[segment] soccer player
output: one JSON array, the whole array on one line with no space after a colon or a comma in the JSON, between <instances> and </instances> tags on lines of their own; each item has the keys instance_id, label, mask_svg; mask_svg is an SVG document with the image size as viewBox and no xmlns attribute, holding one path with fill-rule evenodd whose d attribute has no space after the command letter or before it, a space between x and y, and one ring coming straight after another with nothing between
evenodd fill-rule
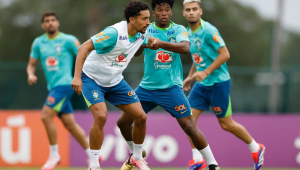
<instances>
[{"instance_id":1,"label":"soccer player","mask_svg":"<svg viewBox=\"0 0 300 170\"><path fill-rule=\"evenodd\" d=\"M45 126L50 144L50 154L49 158L42 168L42 170L52 170L60 161L60 156L58 152L57 137L57 132L56 127L53 121L54 116L58 116L67 129L85 150L89 158L90 158L89 144L84 131L75 121L73 113L73 109L70 100L74 92L71 86L72 76L72 70L73 60L77 53L77 50L80 44L76 37L58 31L58 28L60 24L57 16L54 12L45 12L42 17L42 27L46 33L36 38L33 43L27 68L28 80L28 84L31 85L37 83L37 78L35 74L35 67L39 58L41 60L47 83L47 88L49 92L48 96L44 104L41 115L44 126Z\"/></svg>"},{"instance_id":2,"label":"soccer player","mask_svg":"<svg viewBox=\"0 0 300 170\"><path fill-rule=\"evenodd\" d=\"M148 27L148 35L154 38L152 46L148 48L143 47L135 54L138 55L144 52L144 76L140 84L135 91L135 92L140 99L143 109L147 113L159 105L176 118L179 124L187 135L191 137L197 148L204 156L207 160L210 170L214 170L219 169L218 165L206 140L203 134L197 127L191 115L192 115L189 103L182 89L183 81L182 66L180 56L180 54L186 54L189 52L190 44L187 34L186 28L181 25L176 24L170 20L172 13L172 8L175 0L152 0L152 13L156 21ZM124 138L127 142L131 151L134 152L134 148L132 144L131 126L134 120L126 113L122 113L118 120L118 125ZM131 155L123 165L121 170L125 170L132 169Z\"/></svg>"},{"instance_id":3,"label":"soccer player","mask_svg":"<svg viewBox=\"0 0 300 170\"><path fill-rule=\"evenodd\" d=\"M211 105L223 130L230 132L247 144L252 154L255 165L255 170L259 170L263 164L265 148L263 144L258 144L251 136L243 126L232 119L232 114L230 98L230 76L226 64L226 62L230 57L229 53L221 36L217 29L209 23L201 19L202 11L200 3L200 0L184 0L183 5L184 5L183 14L186 19L189 23L188 34L191 44L190 53L193 59L194 63L191 68L189 75L184 81L183 86L183 90L188 91L193 80L197 81L192 89L188 98L191 106L194 120L196 124L199 115L205 110L208 110ZM189 169L203 169L204 167L200 166L204 161L201 154L195 149L194 142L190 140L192 147L193 159L190 163Z\"/></svg>"},{"instance_id":4,"label":"soccer player","mask_svg":"<svg viewBox=\"0 0 300 170\"><path fill-rule=\"evenodd\" d=\"M146 37L146 30L150 23L149 20L150 16L149 7L146 3L139 1L130 1L126 6L124 10L124 16L127 20L115 24L104 29L103 31L87 40L79 49L76 61L74 78L72 82L72 87L79 95L82 93L94 117L94 122L91 128L90 133L91 163L90 170L100 170L100 165L97 159L104 137L103 130L107 116L107 109L104 102L104 98L112 104L116 106L127 114L133 119L134 123L133 130L131 131L133 138L133 156L130 161L141 170L148 170L150 169L142 157L142 145L145 137L146 129L146 114L143 109L136 94L124 79L122 73L127 66L134 55L141 45L151 44L152 38ZM88 56L87 55L89 51L93 51Z\"/></svg>"}]
</instances>

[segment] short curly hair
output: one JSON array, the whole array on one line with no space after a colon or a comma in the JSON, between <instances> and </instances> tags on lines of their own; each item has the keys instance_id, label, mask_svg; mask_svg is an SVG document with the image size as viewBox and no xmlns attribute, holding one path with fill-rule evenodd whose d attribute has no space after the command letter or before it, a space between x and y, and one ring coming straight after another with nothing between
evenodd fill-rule
<instances>
[{"instance_id":1,"label":"short curly hair","mask_svg":"<svg viewBox=\"0 0 300 170\"><path fill-rule=\"evenodd\" d=\"M148 4L145 3L140 1L134 0L133 0L126 4L128 5L125 6L124 13L124 17L126 18L127 22L129 22L129 18L132 17L134 17L140 15L140 11L147 10L149 10L150 9L148 5Z\"/></svg>"},{"instance_id":2,"label":"short curly hair","mask_svg":"<svg viewBox=\"0 0 300 170\"><path fill-rule=\"evenodd\" d=\"M158 5L159 5L163 3L166 3L170 5L171 9L173 8L173 3L174 5L175 0L152 0L151 3L151 5L153 10L153 12L157 4Z\"/></svg>"}]
</instances>

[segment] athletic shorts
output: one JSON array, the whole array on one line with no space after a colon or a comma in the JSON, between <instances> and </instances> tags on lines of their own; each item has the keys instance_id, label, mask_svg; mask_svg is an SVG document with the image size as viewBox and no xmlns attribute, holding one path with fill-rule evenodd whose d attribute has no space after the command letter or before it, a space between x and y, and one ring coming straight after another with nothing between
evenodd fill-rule
<instances>
[{"instance_id":1,"label":"athletic shorts","mask_svg":"<svg viewBox=\"0 0 300 170\"><path fill-rule=\"evenodd\" d=\"M157 106L160 106L168 112L174 117L177 118L181 118L186 117L191 115L191 109L188 101L184 93L180 87L176 85L166 89L152 90L145 89L140 86L138 86L135 90L135 92L139 98L142 106L145 112L147 113L153 109Z\"/></svg>"},{"instance_id":2,"label":"athletic shorts","mask_svg":"<svg viewBox=\"0 0 300 170\"><path fill-rule=\"evenodd\" d=\"M93 80L87 76L83 71L81 77L83 85L82 89L82 93L88 106L89 107L94 104L102 102L104 102L104 98L105 99L112 104L116 106L118 105L129 104L139 102L139 99L133 90L127 83L124 79L121 82L114 86L110 87L103 87L99 85Z\"/></svg>"},{"instance_id":3,"label":"athletic shorts","mask_svg":"<svg viewBox=\"0 0 300 170\"><path fill-rule=\"evenodd\" d=\"M46 100L44 104L47 106L48 106L59 113L58 115L60 118L63 113L69 114L73 113L73 110L72 105L70 101L72 96L74 93L74 91L70 84L65 86L58 86L54 88L50 91Z\"/></svg>"},{"instance_id":4,"label":"athletic shorts","mask_svg":"<svg viewBox=\"0 0 300 170\"><path fill-rule=\"evenodd\" d=\"M205 86L198 83L195 83L190 93L188 98L191 106L193 108L203 110L208 110L211 105L213 109L215 114L218 118L223 118L232 115L231 103L230 98L230 89L231 81L229 80L224 82L214 84L213 86Z\"/></svg>"}]
</instances>

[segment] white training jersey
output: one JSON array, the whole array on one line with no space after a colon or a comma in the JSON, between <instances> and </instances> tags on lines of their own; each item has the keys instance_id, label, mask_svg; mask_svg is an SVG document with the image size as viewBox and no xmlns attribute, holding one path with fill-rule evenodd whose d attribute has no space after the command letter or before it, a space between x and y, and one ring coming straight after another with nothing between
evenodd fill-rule
<instances>
[{"instance_id":1,"label":"white training jersey","mask_svg":"<svg viewBox=\"0 0 300 170\"><path fill-rule=\"evenodd\" d=\"M95 49L90 53L85 62L83 66L83 71L87 76L93 80L99 85L105 87L111 87L117 85L123 78L122 74L128 65L132 58L136 52L140 47L142 45L147 33L139 35L139 38L132 43L130 43L128 34L127 21L122 21L111 26L116 29L118 33L117 40L115 47L109 52L105 54L98 54Z\"/></svg>"}]
</instances>

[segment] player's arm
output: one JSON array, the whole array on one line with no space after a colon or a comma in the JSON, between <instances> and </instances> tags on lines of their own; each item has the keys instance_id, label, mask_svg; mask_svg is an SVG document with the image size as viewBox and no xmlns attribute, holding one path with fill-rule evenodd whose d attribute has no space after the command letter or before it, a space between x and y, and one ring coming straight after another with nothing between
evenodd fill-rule
<instances>
[{"instance_id":1,"label":"player's arm","mask_svg":"<svg viewBox=\"0 0 300 170\"><path fill-rule=\"evenodd\" d=\"M228 60L229 60L230 56L228 49L227 49L225 45L218 50L216 51L220 54L218 56L210 66L203 71L198 72L193 75L193 79L195 79L197 81L201 81L203 80L210 74L218 68Z\"/></svg>"},{"instance_id":2,"label":"player's arm","mask_svg":"<svg viewBox=\"0 0 300 170\"><path fill-rule=\"evenodd\" d=\"M37 83L37 77L35 75L35 68L37 61L38 60L32 57L30 57L29 60L26 71L27 71L28 79L28 83L30 86L36 83Z\"/></svg>"},{"instance_id":3,"label":"player's arm","mask_svg":"<svg viewBox=\"0 0 300 170\"><path fill-rule=\"evenodd\" d=\"M218 68L227 61L230 57L230 55L226 46L225 45L224 41L220 35L217 29L216 28L208 31L205 40L206 41L210 44L212 48L218 52L220 54L215 58L214 62L203 71L197 72L193 75L193 79L194 79L197 81L201 81L203 80L210 74Z\"/></svg>"},{"instance_id":4,"label":"player's arm","mask_svg":"<svg viewBox=\"0 0 300 170\"><path fill-rule=\"evenodd\" d=\"M158 38L154 38L152 45L154 46L148 48L151 48L149 49L156 50L160 48L177 53L184 54L188 54L190 49L190 42L188 41L182 41L179 43L173 43L162 41L161 42Z\"/></svg>"},{"instance_id":5,"label":"player's arm","mask_svg":"<svg viewBox=\"0 0 300 170\"><path fill-rule=\"evenodd\" d=\"M142 54L145 48L149 48L153 46L152 44L153 40L153 38L148 35L147 34L147 38L145 38L145 40L141 46L135 54L134 56L136 57Z\"/></svg>"},{"instance_id":6,"label":"player's arm","mask_svg":"<svg viewBox=\"0 0 300 170\"><path fill-rule=\"evenodd\" d=\"M88 55L88 52L94 50L94 46L92 41L93 40L89 39L80 46L77 53L77 56L75 64L75 68L74 77L72 81L72 87L77 94L80 95L82 91L82 87L81 74L83 66L84 63Z\"/></svg>"},{"instance_id":7,"label":"player's arm","mask_svg":"<svg viewBox=\"0 0 300 170\"><path fill-rule=\"evenodd\" d=\"M185 91L186 91L190 90L190 86L193 80L193 76L196 71L197 71L195 66L194 63L193 63L189 73L187 77L183 82L183 88L181 88Z\"/></svg>"},{"instance_id":8,"label":"player's arm","mask_svg":"<svg viewBox=\"0 0 300 170\"><path fill-rule=\"evenodd\" d=\"M40 40L36 39L35 39L31 47L31 50L29 60L26 71L27 71L28 79L28 83L30 86L36 83L37 83L37 77L35 75L35 68L37 61L38 60L40 56L40 52L38 42Z\"/></svg>"}]
</instances>

